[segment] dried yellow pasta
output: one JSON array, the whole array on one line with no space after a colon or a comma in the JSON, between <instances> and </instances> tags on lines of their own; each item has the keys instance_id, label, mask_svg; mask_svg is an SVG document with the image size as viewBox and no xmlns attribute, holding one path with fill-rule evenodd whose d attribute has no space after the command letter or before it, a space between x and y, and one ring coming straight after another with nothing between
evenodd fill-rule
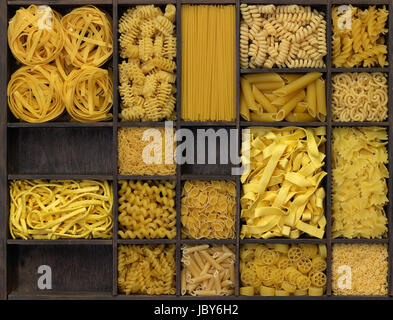
<instances>
[{"instance_id":1,"label":"dried yellow pasta","mask_svg":"<svg viewBox=\"0 0 393 320\"><path fill-rule=\"evenodd\" d=\"M113 199L112 186L106 181L93 181L53 180L49 181L37 180L15 180L10 183L10 214L9 221L10 233L13 238L32 239L56 239L99 238L108 239L112 238L113 215L112 211Z\"/></svg>"},{"instance_id":2,"label":"dried yellow pasta","mask_svg":"<svg viewBox=\"0 0 393 320\"><path fill-rule=\"evenodd\" d=\"M310 259L305 256L307 253L306 248L316 254L315 258L321 259L326 265L326 258L322 257L323 253L318 245L310 244L305 247L294 245L280 244L280 252L275 245L247 244L240 247L240 275L241 285L244 289L240 291L240 295L251 295L258 292L262 296L279 296L302 295L314 295L318 291L322 296L326 288L327 276L320 270L315 270ZM266 257L278 257L274 261ZM325 251L326 245L320 245ZM312 287L319 289L314 291ZM261 256L266 258L261 260Z\"/></svg>"},{"instance_id":3,"label":"dried yellow pasta","mask_svg":"<svg viewBox=\"0 0 393 320\"><path fill-rule=\"evenodd\" d=\"M182 265L182 272L181 295L207 296L234 295L235 273L235 266L234 268L235 255L233 246L219 245L190 246L186 245L182 248L183 254L181 259Z\"/></svg>"},{"instance_id":4,"label":"dried yellow pasta","mask_svg":"<svg viewBox=\"0 0 393 320\"><path fill-rule=\"evenodd\" d=\"M181 204L181 212L182 234L184 238L199 239L203 238L210 239L223 239L234 238L235 232L236 196L236 192L235 183L231 181L186 181L183 188Z\"/></svg>"},{"instance_id":5,"label":"dried yellow pasta","mask_svg":"<svg viewBox=\"0 0 393 320\"><path fill-rule=\"evenodd\" d=\"M176 264L175 257L176 245L120 245L118 249L118 287L120 292L126 294L169 295L174 295L176 292L176 283L175 279L176 273Z\"/></svg>"},{"instance_id":6,"label":"dried yellow pasta","mask_svg":"<svg viewBox=\"0 0 393 320\"><path fill-rule=\"evenodd\" d=\"M241 178L243 193L240 201L242 208L241 218L244 222L241 228L241 238L268 238L282 236L292 238L298 238L302 233L306 233L314 237L323 238L326 222L324 211L324 204L325 192L320 183L327 173L323 170L325 156L324 148L326 128L322 127L305 129L296 127L275 128L263 127L252 127L250 131L250 136L242 143L242 161L246 169Z\"/></svg>"},{"instance_id":7,"label":"dried yellow pasta","mask_svg":"<svg viewBox=\"0 0 393 320\"><path fill-rule=\"evenodd\" d=\"M119 180L119 184L120 188L118 192L118 206L119 236L124 239L144 239L163 238L174 239L176 235L176 221L175 198L176 193L175 188L175 182L163 181L145 181L147 182Z\"/></svg>"}]
</instances>

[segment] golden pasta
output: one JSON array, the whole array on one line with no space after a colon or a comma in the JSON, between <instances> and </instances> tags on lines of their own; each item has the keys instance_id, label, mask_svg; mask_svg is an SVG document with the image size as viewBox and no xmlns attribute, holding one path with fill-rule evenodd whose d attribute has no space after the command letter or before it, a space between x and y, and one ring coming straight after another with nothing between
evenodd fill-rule
<instances>
[{"instance_id":1,"label":"golden pasta","mask_svg":"<svg viewBox=\"0 0 393 320\"><path fill-rule=\"evenodd\" d=\"M358 67L373 67L377 66L384 67L388 65L387 56L387 46L385 43L385 36L388 32L387 24L389 13L385 6L377 9L375 5L363 10L357 7L350 5L344 9L339 6L332 7L332 26L333 30L332 39L332 63L334 67L343 67L347 68Z\"/></svg>"},{"instance_id":2,"label":"golden pasta","mask_svg":"<svg viewBox=\"0 0 393 320\"><path fill-rule=\"evenodd\" d=\"M175 182L165 181L132 181L120 180L119 183L120 188L118 192L118 215L119 227L118 234L123 239L147 239L162 238L174 239L176 236L176 219L175 198L176 194L175 187Z\"/></svg>"},{"instance_id":3,"label":"golden pasta","mask_svg":"<svg viewBox=\"0 0 393 320\"><path fill-rule=\"evenodd\" d=\"M339 73L332 76L332 114L333 120L342 122L357 121L361 122L366 121L372 121L376 122L386 120L388 116L388 89L387 76L382 73Z\"/></svg>"},{"instance_id":4,"label":"golden pasta","mask_svg":"<svg viewBox=\"0 0 393 320\"><path fill-rule=\"evenodd\" d=\"M13 73L7 87L8 106L15 117L24 121L32 123L45 122L53 120L59 117L63 113L65 109L62 98L62 90L63 82L59 73L55 67L51 65L38 65L36 66L23 66Z\"/></svg>"},{"instance_id":5,"label":"golden pasta","mask_svg":"<svg viewBox=\"0 0 393 320\"><path fill-rule=\"evenodd\" d=\"M291 74L266 73L262 74L248 74L241 77L240 82L241 88L240 109L240 113L245 120L252 121L270 122L286 120L296 122L325 121L326 117L326 105L325 82L322 78L322 73L314 72L304 74L295 74L296 78Z\"/></svg>"},{"instance_id":6,"label":"golden pasta","mask_svg":"<svg viewBox=\"0 0 393 320\"><path fill-rule=\"evenodd\" d=\"M76 8L62 18L61 21L65 34L65 38L64 49L67 54L65 58L67 64L77 67L87 66L86 65L98 67L102 65L109 60L113 52L113 44L112 21L111 17L106 13L93 6L85 6Z\"/></svg>"},{"instance_id":7,"label":"golden pasta","mask_svg":"<svg viewBox=\"0 0 393 320\"><path fill-rule=\"evenodd\" d=\"M333 128L332 145L332 233L333 237L358 238L380 238L386 236L388 222L384 207L388 202L387 194L388 190L386 179L390 176L386 167L388 160L388 154L386 148L388 138L386 128L380 127L366 127L350 128Z\"/></svg>"},{"instance_id":8,"label":"golden pasta","mask_svg":"<svg viewBox=\"0 0 393 320\"><path fill-rule=\"evenodd\" d=\"M27 8L21 8L17 10L14 16L10 19L8 29L8 43L12 53L17 60L24 64L29 65L45 64L49 63L58 57L63 48L65 40L64 32L60 20L61 16L55 11L48 6L40 6L32 5Z\"/></svg>"},{"instance_id":9,"label":"golden pasta","mask_svg":"<svg viewBox=\"0 0 393 320\"><path fill-rule=\"evenodd\" d=\"M182 249L183 254L181 260L182 265L181 276L181 295L189 294L195 296L209 296L234 295L235 273L235 266L234 268L235 255L233 246L219 245L210 246L206 245L193 246L185 245Z\"/></svg>"},{"instance_id":10,"label":"golden pasta","mask_svg":"<svg viewBox=\"0 0 393 320\"><path fill-rule=\"evenodd\" d=\"M120 117L122 121L160 121L164 119L172 120L176 118L175 108L176 100L176 53L177 49L175 28L176 8L173 4L167 4L163 13L159 7L152 5L143 5L128 9L119 20L119 31L120 57L124 59L119 66L119 91L121 99L121 109Z\"/></svg>"},{"instance_id":11,"label":"golden pasta","mask_svg":"<svg viewBox=\"0 0 393 320\"><path fill-rule=\"evenodd\" d=\"M236 191L235 182L229 181L186 181L183 187L181 205L181 212L182 234L184 238L199 239L203 238L208 239L223 239L234 238L235 234L236 198Z\"/></svg>"},{"instance_id":12,"label":"golden pasta","mask_svg":"<svg viewBox=\"0 0 393 320\"><path fill-rule=\"evenodd\" d=\"M236 74L235 70L236 62L236 13L234 5L181 5L181 33L184 40L181 44L182 60L181 95L182 99L181 112L182 119L188 121L234 121L236 116Z\"/></svg>"},{"instance_id":13,"label":"golden pasta","mask_svg":"<svg viewBox=\"0 0 393 320\"><path fill-rule=\"evenodd\" d=\"M332 289L333 295L388 295L388 252L387 245L383 244L335 244L332 248Z\"/></svg>"},{"instance_id":14,"label":"golden pasta","mask_svg":"<svg viewBox=\"0 0 393 320\"><path fill-rule=\"evenodd\" d=\"M176 245L120 245L118 249L118 287L120 292L124 294L167 295L174 295L176 292L176 264L175 257Z\"/></svg>"},{"instance_id":15,"label":"golden pasta","mask_svg":"<svg viewBox=\"0 0 393 320\"><path fill-rule=\"evenodd\" d=\"M320 68L325 67L324 58L327 54L326 33L326 25L325 14L314 9L309 6L287 5L250 5L242 3L240 6L240 10L242 18L240 24L240 64L241 68L270 68L274 67L301 68Z\"/></svg>"},{"instance_id":16,"label":"golden pasta","mask_svg":"<svg viewBox=\"0 0 393 320\"><path fill-rule=\"evenodd\" d=\"M100 68L88 66L85 66L80 69L76 69L71 72L64 83L63 90L63 98L67 110L74 120L82 122L90 122L103 121L112 119L112 115L110 112L113 102L113 97L112 74L105 70Z\"/></svg>"},{"instance_id":17,"label":"golden pasta","mask_svg":"<svg viewBox=\"0 0 393 320\"><path fill-rule=\"evenodd\" d=\"M251 295L258 294L262 296L323 295L326 288L327 281L327 277L324 272L326 268L326 257L323 257L326 245L304 244L297 245L277 244L271 244L267 245L257 244L248 244L240 246L240 278L241 282L240 295ZM325 263L324 269L316 269L313 264L314 259L319 259Z\"/></svg>"},{"instance_id":18,"label":"golden pasta","mask_svg":"<svg viewBox=\"0 0 393 320\"><path fill-rule=\"evenodd\" d=\"M252 127L248 138L242 143L242 162L245 167L245 171L241 177L243 192L240 202L242 207L241 218L244 223L241 227L241 238L255 238L288 237L294 239L305 233L313 237L323 238L326 224L326 219L324 213L324 205L325 191L321 185L322 179L327 175L323 169L325 155L324 150L326 127L310 128L288 127L282 128Z\"/></svg>"},{"instance_id":19,"label":"golden pasta","mask_svg":"<svg viewBox=\"0 0 393 320\"><path fill-rule=\"evenodd\" d=\"M113 197L112 186L106 181L93 181L53 180L49 181L39 180L15 180L10 183L10 212L9 223L10 233L13 238L32 239L84 239L97 238L108 239L112 238L113 216Z\"/></svg>"},{"instance_id":20,"label":"golden pasta","mask_svg":"<svg viewBox=\"0 0 393 320\"><path fill-rule=\"evenodd\" d=\"M175 155L176 142L175 139L175 133L173 129L167 129L163 127L150 128L148 127L130 127L128 128L119 128L118 135L118 168L119 174L126 175L174 175L176 170ZM144 136L148 139L144 141Z\"/></svg>"}]
</instances>

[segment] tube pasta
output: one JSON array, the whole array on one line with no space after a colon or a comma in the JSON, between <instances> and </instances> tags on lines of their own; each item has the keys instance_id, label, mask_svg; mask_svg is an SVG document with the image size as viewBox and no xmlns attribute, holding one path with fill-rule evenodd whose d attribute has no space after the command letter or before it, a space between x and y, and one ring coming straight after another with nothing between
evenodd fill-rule
<instances>
[{"instance_id":1,"label":"tube pasta","mask_svg":"<svg viewBox=\"0 0 393 320\"><path fill-rule=\"evenodd\" d=\"M242 207L241 218L244 222L241 228L240 238L268 238L280 236L295 238L299 237L302 233L306 233L314 237L323 238L326 222L323 205L325 194L324 189L319 185L326 174L322 169L324 157L325 127L307 129L292 127L278 129L276 128L259 127L250 129L250 138L242 143L242 161L249 169L244 172L241 178L243 186L243 194L240 202Z\"/></svg>"},{"instance_id":2,"label":"tube pasta","mask_svg":"<svg viewBox=\"0 0 393 320\"><path fill-rule=\"evenodd\" d=\"M14 239L18 238L25 239L84 239L97 238L108 239L112 238L113 215L112 210L113 199L112 186L106 181L93 181L53 180L49 181L39 180L15 180L10 183L10 209L9 226L11 235Z\"/></svg>"},{"instance_id":3,"label":"tube pasta","mask_svg":"<svg viewBox=\"0 0 393 320\"><path fill-rule=\"evenodd\" d=\"M325 121L326 111L326 104L325 83L320 76L323 74L315 72L302 75L280 74L275 73L253 74L242 76L240 80L241 86L240 113L244 119L251 121L272 122L285 120L292 122L296 122ZM265 82L269 79L273 82Z\"/></svg>"},{"instance_id":4,"label":"tube pasta","mask_svg":"<svg viewBox=\"0 0 393 320\"><path fill-rule=\"evenodd\" d=\"M200 295L206 296L225 295L234 295L234 263L235 255L233 246L218 245L212 246L207 245L191 246L186 245L182 248L183 254L181 261L182 263L182 273L186 274L182 278L182 289L181 294ZM199 254L200 263L203 268L199 269L196 264L188 263L188 255L194 252ZM253 295L254 287L240 289L241 291L247 293L247 295Z\"/></svg>"},{"instance_id":5,"label":"tube pasta","mask_svg":"<svg viewBox=\"0 0 393 320\"><path fill-rule=\"evenodd\" d=\"M240 295L251 295L258 292L262 296L314 295L317 292L323 295L326 285L326 275L321 271L314 270L310 259L305 256L311 252L318 254L314 257L322 260L326 265L326 259L319 255L319 246L314 244L307 245L307 251L300 246L283 244L277 245L249 245L247 244L240 247L240 284L244 289L240 291ZM278 257L272 261L271 257ZM314 290L310 288L316 288L319 290Z\"/></svg>"}]
</instances>

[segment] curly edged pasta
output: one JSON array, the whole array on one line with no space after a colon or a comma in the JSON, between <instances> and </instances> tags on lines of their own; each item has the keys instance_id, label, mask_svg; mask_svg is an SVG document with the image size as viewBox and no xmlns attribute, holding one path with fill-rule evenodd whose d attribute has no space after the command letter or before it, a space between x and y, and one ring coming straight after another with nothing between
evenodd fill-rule
<instances>
[{"instance_id":1,"label":"curly edged pasta","mask_svg":"<svg viewBox=\"0 0 393 320\"><path fill-rule=\"evenodd\" d=\"M235 183L231 181L186 181L182 190L181 211L182 234L184 238L199 239L203 238L210 239L223 239L234 238L235 232L236 196L236 190Z\"/></svg>"},{"instance_id":2,"label":"curly edged pasta","mask_svg":"<svg viewBox=\"0 0 393 320\"><path fill-rule=\"evenodd\" d=\"M240 277L241 283L240 294L251 296L255 295L268 296L322 296L326 288L327 281L327 277L324 272L326 268L326 246L322 244L319 245L311 244L289 245L285 244L271 244L267 245L257 244L245 244L240 247Z\"/></svg>"},{"instance_id":3,"label":"curly edged pasta","mask_svg":"<svg viewBox=\"0 0 393 320\"><path fill-rule=\"evenodd\" d=\"M389 13L385 6L377 9L375 5L363 10L357 7L350 6L336 6L332 8L332 25L333 29L332 42L332 66L349 68L356 67L371 67L378 66L383 67L388 65L387 56L387 46L385 43L385 36L388 32L387 23Z\"/></svg>"},{"instance_id":4,"label":"curly edged pasta","mask_svg":"<svg viewBox=\"0 0 393 320\"><path fill-rule=\"evenodd\" d=\"M332 76L332 112L333 120L342 122L355 121L363 122L364 121L371 121L375 122L387 120L388 115L388 87L386 74L380 73L339 73Z\"/></svg>"},{"instance_id":5,"label":"curly edged pasta","mask_svg":"<svg viewBox=\"0 0 393 320\"><path fill-rule=\"evenodd\" d=\"M163 13L160 8L153 5L143 5L128 9L119 20L120 44L120 56L124 59L119 66L119 91L121 99L121 112L119 116L122 121L157 121L173 119L175 113L176 95L176 36L175 29L176 7L168 3Z\"/></svg>"},{"instance_id":6,"label":"curly edged pasta","mask_svg":"<svg viewBox=\"0 0 393 320\"><path fill-rule=\"evenodd\" d=\"M206 296L214 296L233 295L235 282L235 249L233 245L216 245L210 246L206 244L204 245L185 245L182 249L182 256L181 261L182 265L181 276L181 295Z\"/></svg>"},{"instance_id":7,"label":"curly edged pasta","mask_svg":"<svg viewBox=\"0 0 393 320\"><path fill-rule=\"evenodd\" d=\"M324 13L313 9L309 6L287 5L273 6L275 5L255 5L241 4L240 9L242 17L240 28L240 62L241 68L271 68L275 66L279 67L296 68L304 67L315 68L320 68L325 67L324 58L327 54L326 37L326 21L324 18Z\"/></svg>"},{"instance_id":8,"label":"curly edged pasta","mask_svg":"<svg viewBox=\"0 0 393 320\"><path fill-rule=\"evenodd\" d=\"M120 292L126 294L167 295L174 295L176 292L176 264L175 257L176 245L120 245L118 249L118 287Z\"/></svg>"},{"instance_id":9,"label":"curly edged pasta","mask_svg":"<svg viewBox=\"0 0 393 320\"><path fill-rule=\"evenodd\" d=\"M124 239L147 239L161 238L175 239L176 233L175 182L165 181L145 181L147 182L119 180L119 184L120 188L118 192L118 206L119 236Z\"/></svg>"}]
</instances>

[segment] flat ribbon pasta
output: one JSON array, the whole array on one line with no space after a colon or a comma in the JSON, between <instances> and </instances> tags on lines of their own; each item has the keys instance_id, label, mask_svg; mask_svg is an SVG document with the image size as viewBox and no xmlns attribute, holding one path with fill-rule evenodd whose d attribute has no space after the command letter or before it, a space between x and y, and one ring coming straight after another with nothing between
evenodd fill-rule
<instances>
[{"instance_id":1,"label":"flat ribbon pasta","mask_svg":"<svg viewBox=\"0 0 393 320\"><path fill-rule=\"evenodd\" d=\"M47 6L40 6L32 5L27 8L21 8L17 10L13 18L9 21L8 32L8 42L12 53L17 60L26 65L33 65L50 63L59 55L63 48L65 40L62 26L60 22L60 14L53 10Z\"/></svg>"},{"instance_id":2,"label":"flat ribbon pasta","mask_svg":"<svg viewBox=\"0 0 393 320\"><path fill-rule=\"evenodd\" d=\"M68 76L64 84L63 91L63 98L67 111L76 121L85 122L89 122L102 121L112 119L112 114L110 113L113 103L113 92L112 77L108 70L89 66L85 66L80 69L73 70Z\"/></svg>"},{"instance_id":3,"label":"flat ribbon pasta","mask_svg":"<svg viewBox=\"0 0 393 320\"><path fill-rule=\"evenodd\" d=\"M63 84L62 79L56 67L49 65L44 65L40 66L24 66L20 68L12 75L7 87L8 105L11 111L16 118L32 123L45 122L52 120L60 116L64 111L64 105L61 96L62 88Z\"/></svg>"}]
</instances>

